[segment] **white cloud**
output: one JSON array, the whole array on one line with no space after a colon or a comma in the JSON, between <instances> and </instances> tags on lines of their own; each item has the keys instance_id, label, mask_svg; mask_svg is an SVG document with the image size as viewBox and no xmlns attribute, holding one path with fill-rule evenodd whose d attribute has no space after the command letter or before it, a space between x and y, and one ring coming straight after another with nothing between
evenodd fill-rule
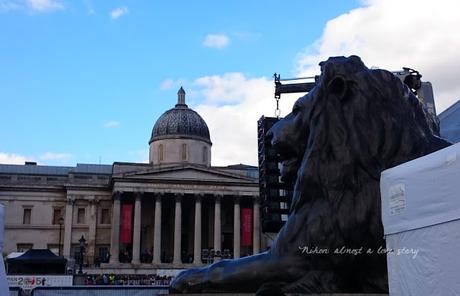
<instances>
[{"instance_id":1,"label":"white cloud","mask_svg":"<svg viewBox=\"0 0 460 296\"><path fill-rule=\"evenodd\" d=\"M143 149L139 149L131 151L129 153L135 160L135 162L145 163L149 163L149 148L141 148Z\"/></svg>"},{"instance_id":2,"label":"white cloud","mask_svg":"<svg viewBox=\"0 0 460 296\"><path fill-rule=\"evenodd\" d=\"M328 22L320 39L314 44L305 49L298 57L298 75L305 75L318 74L318 63L330 56L355 54L360 56L366 65L391 70L399 70L403 67L410 67L416 69L423 75L422 80L430 81L433 85L438 113L460 98L460 88L457 81L460 76L460 60L458 56L460 49L460 31L455 28L460 28L460 19L458 15L459 3L455 0L441 0L436 2L429 0L368 0L365 7L355 9Z\"/></svg>"},{"instance_id":3,"label":"white cloud","mask_svg":"<svg viewBox=\"0 0 460 296\"><path fill-rule=\"evenodd\" d=\"M399 70L403 67L411 67L421 72L424 80L433 82L438 112L460 98L460 87L456 81L460 75L460 59L456 58L460 50L460 31L455 29L460 27L460 19L456 15L458 4L454 1L443 0L438 2L415 0L400 1L394 0L369 0L364 7L350 11L328 22L324 30L322 37L299 54L296 72L297 76L309 76L319 74L318 63L330 56L355 54L361 56L366 65L395 70ZM241 73L228 73L221 75L200 77L194 81L193 93L204 100L194 108L207 122L213 143L212 154L213 165L225 165L237 163L257 164L257 121L262 115L274 117L275 101L273 97L274 85L270 77L250 78ZM301 94L283 95L280 101L281 117L289 113L295 100Z\"/></svg>"},{"instance_id":4,"label":"white cloud","mask_svg":"<svg viewBox=\"0 0 460 296\"><path fill-rule=\"evenodd\" d=\"M5 164L23 164L26 162L24 161L29 161L34 160L29 157L12 153L6 153L0 152L0 163Z\"/></svg>"},{"instance_id":5,"label":"white cloud","mask_svg":"<svg viewBox=\"0 0 460 296\"><path fill-rule=\"evenodd\" d=\"M104 122L104 127L109 128L115 128L119 126L120 124L120 122L114 120L110 120L112 121L109 121L105 123Z\"/></svg>"},{"instance_id":6,"label":"white cloud","mask_svg":"<svg viewBox=\"0 0 460 296\"><path fill-rule=\"evenodd\" d=\"M53 160L62 161L66 161L72 158L73 156L72 154L68 153L61 153L47 152L39 156L39 158L42 160Z\"/></svg>"},{"instance_id":7,"label":"white cloud","mask_svg":"<svg viewBox=\"0 0 460 296\"><path fill-rule=\"evenodd\" d=\"M129 13L129 11L127 7L119 7L114 9L109 13L109 14L112 19L118 19L120 17Z\"/></svg>"},{"instance_id":8,"label":"white cloud","mask_svg":"<svg viewBox=\"0 0 460 296\"><path fill-rule=\"evenodd\" d=\"M0 152L0 163L7 164L23 164L27 161L37 161L37 159L45 162L45 166L48 161L63 163L66 163L74 157L71 153L64 153L46 152L42 154L37 157L31 156L27 156L11 153L6 153Z\"/></svg>"},{"instance_id":9,"label":"white cloud","mask_svg":"<svg viewBox=\"0 0 460 296\"><path fill-rule=\"evenodd\" d=\"M198 95L205 98L204 102L194 108L205 120L210 130L211 139L213 143L212 152L212 165L224 165L241 163L257 165L257 121L262 115L269 116L274 116L275 109L274 90L274 85L271 79L265 77L249 78L241 73L228 73L221 76L207 76L196 79L194 83L197 88ZM296 96L283 96L280 107L284 115L289 113Z\"/></svg>"},{"instance_id":10,"label":"white cloud","mask_svg":"<svg viewBox=\"0 0 460 296\"><path fill-rule=\"evenodd\" d=\"M17 0L0 0L0 12L6 12L14 10L22 9L23 8L23 4L22 4Z\"/></svg>"},{"instance_id":11,"label":"white cloud","mask_svg":"<svg viewBox=\"0 0 460 296\"><path fill-rule=\"evenodd\" d=\"M14 10L20 10L27 11L27 10L40 13L51 12L51 11L62 10L64 9L64 5L62 4L60 0L0 0L0 12L6 12Z\"/></svg>"},{"instance_id":12,"label":"white cloud","mask_svg":"<svg viewBox=\"0 0 460 296\"><path fill-rule=\"evenodd\" d=\"M56 0L27 0L27 6L31 9L38 12L47 12L56 10L60 10L64 9L64 7L62 3Z\"/></svg>"},{"instance_id":13,"label":"white cloud","mask_svg":"<svg viewBox=\"0 0 460 296\"><path fill-rule=\"evenodd\" d=\"M161 83L160 88L162 90L166 90L171 89L174 85L174 80L170 79L167 79L165 80Z\"/></svg>"},{"instance_id":14,"label":"white cloud","mask_svg":"<svg viewBox=\"0 0 460 296\"><path fill-rule=\"evenodd\" d=\"M223 34L208 34L205 38L203 42L204 46L218 49L222 49L226 47L230 44L230 39L227 35Z\"/></svg>"},{"instance_id":15,"label":"white cloud","mask_svg":"<svg viewBox=\"0 0 460 296\"><path fill-rule=\"evenodd\" d=\"M84 5L87 11L88 15L92 15L96 13L94 7L93 9L93 5L92 1L88 0L83 0Z\"/></svg>"}]
</instances>

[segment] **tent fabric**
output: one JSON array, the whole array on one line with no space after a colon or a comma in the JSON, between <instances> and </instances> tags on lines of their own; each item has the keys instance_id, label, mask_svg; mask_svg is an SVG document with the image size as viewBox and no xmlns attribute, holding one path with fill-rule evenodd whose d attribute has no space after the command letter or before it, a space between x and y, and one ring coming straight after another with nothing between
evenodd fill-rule
<instances>
[{"instance_id":1,"label":"tent fabric","mask_svg":"<svg viewBox=\"0 0 460 296\"><path fill-rule=\"evenodd\" d=\"M451 295L460 295L460 283L459 279L460 253L460 220L456 220L419 229L386 236L386 247L394 251L387 254L389 289L390 295L412 295L416 296Z\"/></svg>"},{"instance_id":2,"label":"tent fabric","mask_svg":"<svg viewBox=\"0 0 460 296\"><path fill-rule=\"evenodd\" d=\"M384 228L387 250L388 274L390 295L460 295L460 287L458 266L460 265L460 196L460 144L456 144L431 154L382 172L380 185L382 208L382 220Z\"/></svg>"},{"instance_id":3,"label":"tent fabric","mask_svg":"<svg viewBox=\"0 0 460 296\"><path fill-rule=\"evenodd\" d=\"M62 257L56 256L54 253L47 249L31 249L27 251L22 255L14 258L9 259L8 262L37 262L62 263L66 263L67 260Z\"/></svg>"},{"instance_id":4,"label":"tent fabric","mask_svg":"<svg viewBox=\"0 0 460 296\"><path fill-rule=\"evenodd\" d=\"M0 295L8 295L9 293L8 283L6 278L6 274L3 260L3 256L0 256ZM0 204L0 254L2 254L4 241L4 218L5 210L4 205Z\"/></svg>"},{"instance_id":5,"label":"tent fabric","mask_svg":"<svg viewBox=\"0 0 460 296\"><path fill-rule=\"evenodd\" d=\"M428 155L382 172L381 176L380 185L382 200L382 219L386 235L429 226L436 224L455 220L460 218L460 199L457 194L460 190L460 143L458 143Z\"/></svg>"},{"instance_id":6,"label":"tent fabric","mask_svg":"<svg viewBox=\"0 0 460 296\"><path fill-rule=\"evenodd\" d=\"M24 254L26 252L12 252L8 254L6 258L6 259L10 259L18 257Z\"/></svg>"},{"instance_id":7,"label":"tent fabric","mask_svg":"<svg viewBox=\"0 0 460 296\"><path fill-rule=\"evenodd\" d=\"M13 258L7 260L8 266L8 270L10 274L64 274L67 261L65 258L57 256L48 249L33 249L26 251L23 255Z\"/></svg>"}]
</instances>

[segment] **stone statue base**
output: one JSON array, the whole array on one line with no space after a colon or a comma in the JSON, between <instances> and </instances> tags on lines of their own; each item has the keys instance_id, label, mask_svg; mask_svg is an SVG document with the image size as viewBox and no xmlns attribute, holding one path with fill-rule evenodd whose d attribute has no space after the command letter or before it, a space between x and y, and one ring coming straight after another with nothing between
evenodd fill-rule
<instances>
[{"instance_id":1,"label":"stone statue base","mask_svg":"<svg viewBox=\"0 0 460 296\"><path fill-rule=\"evenodd\" d=\"M289 296L388 296L388 294L341 294L333 293L329 294L329 293L324 294L322 293L318 294L314 294L292 293L287 293L284 295ZM252 293L203 293L201 294L187 294L187 296L204 296L202 295L209 296L252 296L256 294ZM182 296L185 294L169 294L167 295L174 296Z\"/></svg>"}]
</instances>

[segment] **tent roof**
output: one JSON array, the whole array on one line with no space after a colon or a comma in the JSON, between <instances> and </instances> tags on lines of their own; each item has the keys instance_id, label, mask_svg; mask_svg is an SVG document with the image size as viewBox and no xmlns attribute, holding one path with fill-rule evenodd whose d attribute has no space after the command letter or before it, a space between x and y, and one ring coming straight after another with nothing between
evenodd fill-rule
<instances>
[{"instance_id":1,"label":"tent roof","mask_svg":"<svg viewBox=\"0 0 460 296\"><path fill-rule=\"evenodd\" d=\"M8 254L6 258L6 259L10 259L18 257L24 254L24 252L12 252Z\"/></svg>"},{"instance_id":2,"label":"tent roof","mask_svg":"<svg viewBox=\"0 0 460 296\"><path fill-rule=\"evenodd\" d=\"M31 249L27 251L22 255L14 258L9 258L8 261L9 263L18 262L16 263L23 262L27 262L31 263L33 262L40 263L38 262L57 263L61 263L65 264L67 261L65 258L57 256L49 250L47 249Z\"/></svg>"}]
</instances>

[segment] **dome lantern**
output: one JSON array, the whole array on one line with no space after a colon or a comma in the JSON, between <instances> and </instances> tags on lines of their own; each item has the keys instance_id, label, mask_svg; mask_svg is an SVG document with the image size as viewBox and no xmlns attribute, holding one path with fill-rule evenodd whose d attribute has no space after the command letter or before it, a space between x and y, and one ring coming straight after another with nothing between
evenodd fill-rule
<instances>
[{"instance_id":1,"label":"dome lantern","mask_svg":"<svg viewBox=\"0 0 460 296\"><path fill-rule=\"evenodd\" d=\"M176 106L177 107L179 106L183 106L188 107L185 103L185 94L186 94L182 86L181 87L178 92L177 95L178 93L178 100Z\"/></svg>"}]
</instances>

